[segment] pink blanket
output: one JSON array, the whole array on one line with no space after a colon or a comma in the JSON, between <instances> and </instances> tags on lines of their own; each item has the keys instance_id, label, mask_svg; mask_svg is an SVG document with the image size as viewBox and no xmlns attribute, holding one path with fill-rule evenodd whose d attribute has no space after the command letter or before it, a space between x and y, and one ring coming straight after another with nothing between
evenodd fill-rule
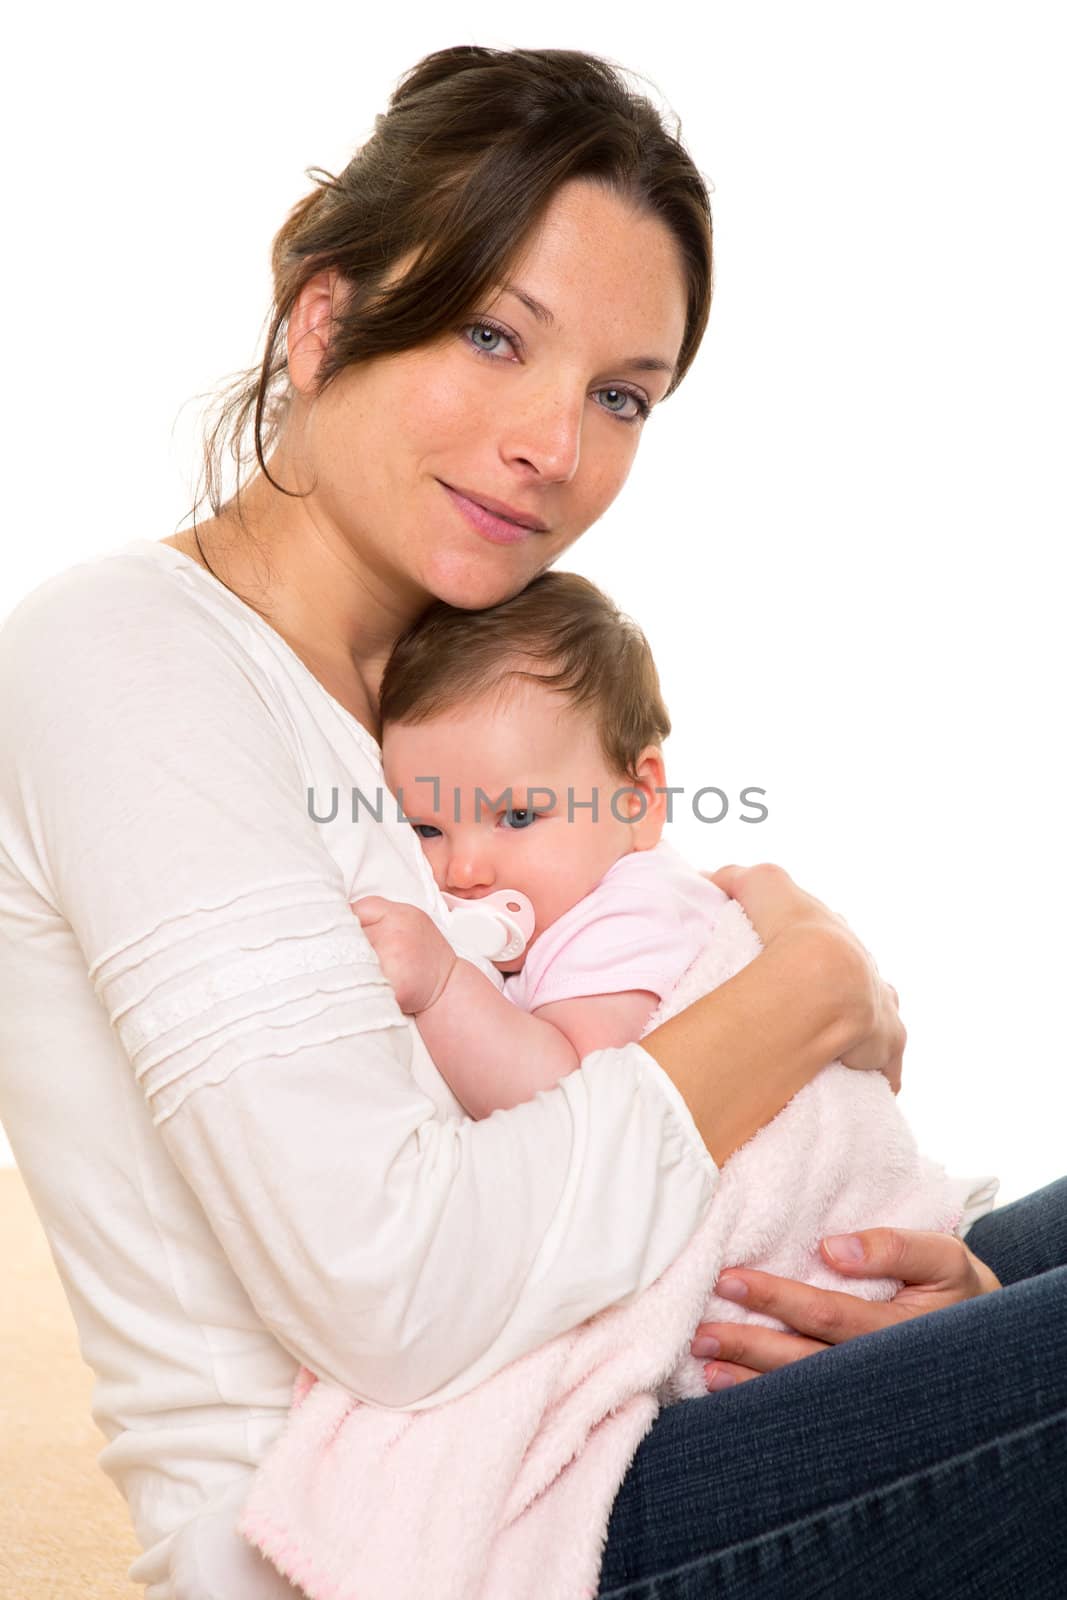
<instances>
[{"instance_id":1,"label":"pink blanket","mask_svg":"<svg viewBox=\"0 0 1067 1600\"><path fill-rule=\"evenodd\" d=\"M990 1207L996 1180L951 1179L942 1167L920 1155L885 1078L830 1064L723 1166L707 1216L682 1254L642 1295L611 1307L505 1368L464 1396L422 1412L380 1410L302 1372L287 1428L257 1473L243 1511L239 1532L314 1600L594 1600L612 1504L637 1448L663 1405L706 1394L702 1362L688 1354L693 1331L702 1320L780 1323L711 1294L721 1266L749 1266L876 1299L889 1299L901 1285L894 1279L844 1281L824 1265L817 1246L823 1236L881 1225L952 1231ZM724 906L713 940L647 1024L647 1031L738 971L759 953L760 943L739 904Z\"/></svg>"}]
</instances>

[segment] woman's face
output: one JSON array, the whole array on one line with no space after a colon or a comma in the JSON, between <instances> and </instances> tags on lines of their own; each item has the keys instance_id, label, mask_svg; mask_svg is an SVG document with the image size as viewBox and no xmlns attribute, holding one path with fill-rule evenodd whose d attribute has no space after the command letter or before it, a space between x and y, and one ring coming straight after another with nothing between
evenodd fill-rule
<instances>
[{"instance_id":1,"label":"woman's face","mask_svg":"<svg viewBox=\"0 0 1067 1600\"><path fill-rule=\"evenodd\" d=\"M345 369L313 404L304 437L316 488L316 514L380 582L420 610L429 596L472 610L509 598L555 561L611 504L627 477L642 432L641 403L654 406L666 393L684 334L687 305L681 255L669 229L584 179L559 189L505 288L494 289L465 327L424 346ZM495 503L544 524L542 532L480 516L459 494ZM521 293L541 303L551 320L530 310ZM299 363L290 352L290 372L299 387ZM649 359L664 363L665 371L641 366Z\"/></svg>"}]
</instances>

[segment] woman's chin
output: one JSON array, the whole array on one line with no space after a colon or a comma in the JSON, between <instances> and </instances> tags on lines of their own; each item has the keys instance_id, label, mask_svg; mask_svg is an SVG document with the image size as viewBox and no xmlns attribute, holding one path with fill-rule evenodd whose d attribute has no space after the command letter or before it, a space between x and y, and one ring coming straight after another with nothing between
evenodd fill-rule
<instances>
[{"instance_id":1,"label":"woman's chin","mask_svg":"<svg viewBox=\"0 0 1067 1600\"><path fill-rule=\"evenodd\" d=\"M461 610L482 610L507 600L521 591L538 573L516 564L510 568L503 563L490 561L482 565L474 565L467 559L463 561L432 563L424 580L425 586L435 598Z\"/></svg>"}]
</instances>

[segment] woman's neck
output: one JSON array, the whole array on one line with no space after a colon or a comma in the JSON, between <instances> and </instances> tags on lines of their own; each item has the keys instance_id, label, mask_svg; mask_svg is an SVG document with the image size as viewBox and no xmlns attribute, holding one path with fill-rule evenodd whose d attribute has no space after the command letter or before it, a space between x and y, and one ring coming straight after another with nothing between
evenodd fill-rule
<instances>
[{"instance_id":1,"label":"woman's neck","mask_svg":"<svg viewBox=\"0 0 1067 1600\"><path fill-rule=\"evenodd\" d=\"M384 575L369 568L355 549L309 514L306 501L283 496L257 476L241 496L242 521L229 504L220 517L212 517L163 541L199 563L268 622L327 689L376 739L380 737L377 706L381 677L395 641L432 599L431 595L412 591L400 598ZM272 461L272 472L284 480Z\"/></svg>"}]
</instances>

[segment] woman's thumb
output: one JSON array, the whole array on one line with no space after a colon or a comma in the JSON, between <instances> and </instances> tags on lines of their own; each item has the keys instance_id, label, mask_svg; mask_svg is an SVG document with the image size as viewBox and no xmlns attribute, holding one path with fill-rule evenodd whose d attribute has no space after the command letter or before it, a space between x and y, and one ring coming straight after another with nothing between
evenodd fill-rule
<instances>
[{"instance_id":1,"label":"woman's thumb","mask_svg":"<svg viewBox=\"0 0 1067 1600\"><path fill-rule=\"evenodd\" d=\"M959 1273L963 1255L959 1240L954 1234L936 1231L876 1227L850 1234L825 1237L821 1242L825 1258L838 1272L890 1277L912 1284L951 1283Z\"/></svg>"},{"instance_id":2,"label":"woman's thumb","mask_svg":"<svg viewBox=\"0 0 1067 1600\"><path fill-rule=\"evenodd\" d=\"M863 1237L857 1234L846 1234L827 1237L822 1242L823 1250L835 1268L847 1270L865 1263L867 1256Z\"/></svg>"},{"instance_id":3,"label":"woman's thumb","mask_svg":"<svg viewBox=\"0 0 1067 1600\"><path fill-rule=\"evenodd\" d=\"M736 898L735 888L740 878L748 869L739 865L731 864L719 868L715 873L702 874L731 898Z\"/></svg>"}]
</instances>

